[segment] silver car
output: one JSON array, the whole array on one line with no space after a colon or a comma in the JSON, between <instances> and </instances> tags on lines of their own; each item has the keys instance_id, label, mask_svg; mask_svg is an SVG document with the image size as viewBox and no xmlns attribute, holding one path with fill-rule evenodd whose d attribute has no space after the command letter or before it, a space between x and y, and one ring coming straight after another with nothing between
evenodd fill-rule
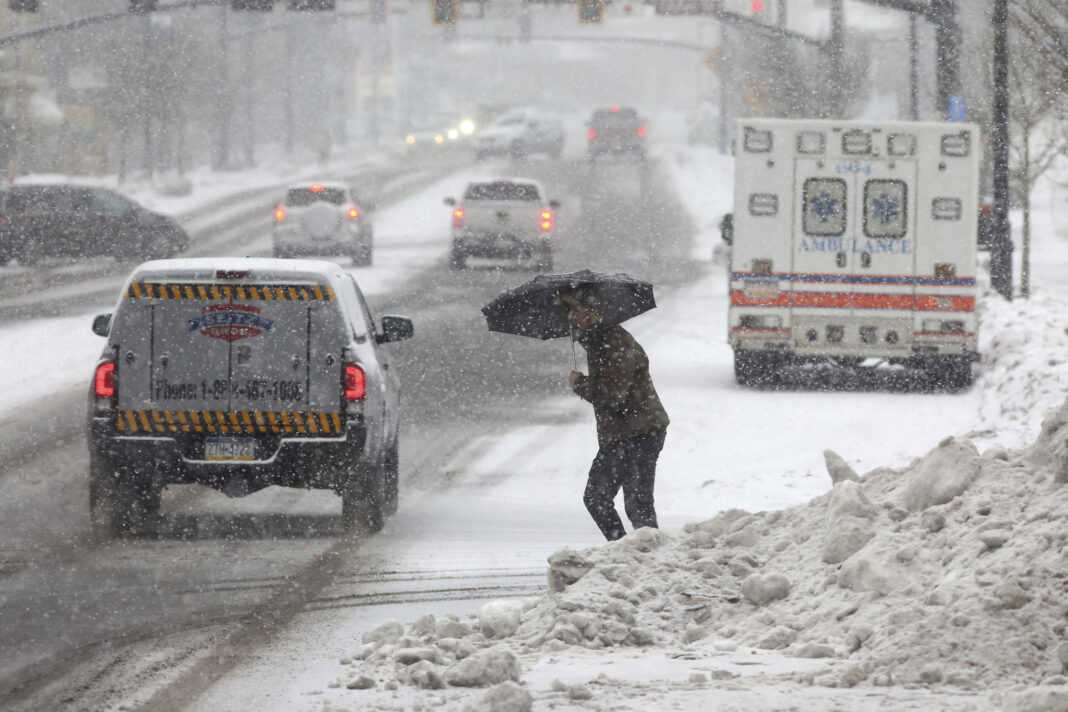
<instances>
[{"instance_id":1,"label":"silver car","mask_svg":"<svg viewBox=\"0 0 1068 712\"><path fill-rule=\"evenodd\" d=\"M366 266L372 263L373 229L368 213L370 205L361 205L348 187L340 183L307 183L290 186L283 201L275 209L272 235L274 257L338 255L350 256L355 266Z\"/></svg>"}]
</instances>

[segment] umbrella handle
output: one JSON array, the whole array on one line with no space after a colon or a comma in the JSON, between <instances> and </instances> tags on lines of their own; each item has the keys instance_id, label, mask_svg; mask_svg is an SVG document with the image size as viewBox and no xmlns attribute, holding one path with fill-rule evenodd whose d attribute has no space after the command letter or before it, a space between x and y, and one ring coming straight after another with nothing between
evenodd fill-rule
<instances>
[{"instance_id":1,"label":"umbrella handle","mask_svg":"<svg viewBox=\"0 0 1068 712\"><path fill-rule=\"evenodd\" d=\"M575 346L575 330L574 323L569 320L570 332L570 338L573 360L573 370L577 372L577 358Z\"/></svg>"}]
</instances>

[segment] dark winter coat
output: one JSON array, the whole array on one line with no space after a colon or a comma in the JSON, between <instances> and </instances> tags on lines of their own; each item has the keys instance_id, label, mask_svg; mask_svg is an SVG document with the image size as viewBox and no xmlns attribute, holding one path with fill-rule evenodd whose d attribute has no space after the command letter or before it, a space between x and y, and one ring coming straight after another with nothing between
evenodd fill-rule
<instances>
[{"instance_id":1,"label":"dark winter coat","mask_svg":"<svg viewBox=\"0 0 1068 712\"><path fill-rule=\"evenodd\" d=\"M586 348L589 375L578 378L573 388L575 393L592 404L594 408L599 447L604 448L620 440L650 433L666 428L670 422L651 380L647 355L631 334L618 325L604 326L599 325L580 333L579 341Z\"/></svg>"}]
</instances>

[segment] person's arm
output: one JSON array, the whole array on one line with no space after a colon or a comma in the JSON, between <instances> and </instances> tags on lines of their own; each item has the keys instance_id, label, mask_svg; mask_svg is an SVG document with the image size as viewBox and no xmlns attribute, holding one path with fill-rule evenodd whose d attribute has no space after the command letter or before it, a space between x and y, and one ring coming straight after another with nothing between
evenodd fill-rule
<instances>
[{"instance_id":1,"label":"person's arm","mask_svg":"<svg viewBox=\"0 0 1068 712\"><path fill-rule=\"evenodd\" d=\"M602 359L595 377L579 375L572 387L575 393L595 406L617 412L622 409L633 381L637 366L638 355L635 349L618 344L609 344L605 347L610 350L607 358Z\"/></svg>"}]
</instances>

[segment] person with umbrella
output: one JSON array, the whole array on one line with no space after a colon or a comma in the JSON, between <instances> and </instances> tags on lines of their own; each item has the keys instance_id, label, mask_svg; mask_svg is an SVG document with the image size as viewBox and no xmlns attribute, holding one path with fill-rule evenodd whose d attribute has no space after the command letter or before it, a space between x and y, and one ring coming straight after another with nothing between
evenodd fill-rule
<instances>
[{"instance_id":1,"label":"person with umbrella","mask_svg":"<svg viewBox=\"0 0 1068 712\"><path fill-rule=\"evenodd\" d=\"M584 504L606 539L612 541L623 537L627 533L613 503L617 493L623 489L625 512L634 528L658 526L654 503L654 486L657 461L664 444L669 418L651 381L648 356L632 335L621 326L605 320L606 307L595 288L581 288L560 292L559 299L569 309L571 321L578 330L578 341L587 351L588 376L574 369L569 375L569 384L576 395L593 404L599 449L590 469L583 499Z\"/></svg>"},{"instance_id":2,"label":"person with umbrella","mask_svg":"<svg viewBox=\"0 0 1068 712\"><path fill-rule=\"evenodd\" d=\"M569 273L541 275L498 296L483 308L489 330L543 339L571 337L574 369L568 379L574 392L594 406L599 450L591 467L583 501L598 527L610 542L627 534L613 501L622 488L626 514L635 528L657 526L653 494L656 464L664 442L669 419L659 399L649 373L649 361L643 349L619 323L656 307L651 284L622 273L608 274L583 270ZM574 348L576 339L587 350L588 376L578 371Z\"/></svg>"}]
</instances>

